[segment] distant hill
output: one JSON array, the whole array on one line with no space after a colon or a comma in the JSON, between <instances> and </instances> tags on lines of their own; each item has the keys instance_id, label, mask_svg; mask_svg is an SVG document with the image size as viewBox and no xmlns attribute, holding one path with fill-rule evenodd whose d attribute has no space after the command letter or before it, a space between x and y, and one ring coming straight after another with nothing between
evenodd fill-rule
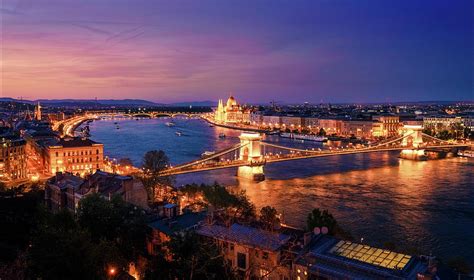
<instances>
[{"instance_id":1,"label":"distant hill","mask_svg":"<svg viewBox=\"0 0 474 280\"><path fill-rule=\"evenodd\" d=\"M44 105L63 107L74 107L87 106L91 107L98 106L157 106L183 107L187 107L191 106L198 107L209 107L216 106L218 103L211 101L200 101L180 102L165 104L167 103L158 103L146 100L138 99L70 99L49 99L27 100L22 100L8 97L0 98L0 102L16 102L32 104L39 102Z\"/></svg>"},{"instance_id":2,"label":"distant hill","mask_svg":"<svg viewBox=\"0 0 474 280\"><path fill-rule=\"evenodd\" d=\"M0 97L0 102L15 102L22 103L33 104L34 102L35 101L27 100L21 99L23 100L7 97L2 97L1 99Z\"/></svg>"},{"instance_id":3,"label":"distant hill","mask_svg":"<svg viewBox=\"0 0 474 280\"><path fill-rule=\"evenodd\" d=\"M198 107L212 107L217 106L217 102L209 101L194 101L189 102L179 102L175 103L167 104L168 106L185 107L191 106Z\"/></svg>"},{"instance_id":4,"label":"distant hill","mask_svg":"<svg viewBox=\"0 0 474 280\"><path fill-rule=\"evenodd\" d=\"M159 106L164 104L155 103L150 101L138 99L123 99L119 100L113 99L96 99L98 100L92 99L39 99L38 101L43 104L57 105L78 104L89 104L93 105L94 104L105 105L128 106L134 106L132 105L141 106Z\"/></svg>"}]
</instances>

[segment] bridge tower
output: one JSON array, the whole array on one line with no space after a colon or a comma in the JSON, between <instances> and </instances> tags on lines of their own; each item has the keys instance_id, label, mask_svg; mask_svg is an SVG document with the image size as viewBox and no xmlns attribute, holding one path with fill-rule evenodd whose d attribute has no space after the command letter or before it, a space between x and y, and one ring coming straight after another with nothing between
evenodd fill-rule
<instances>
[{"instance_id":1,"label":"bridge tower","mask_svg":"<svg viewBox=\"0 0 474 280\"><path fill-rule=\"evenodd\" d=\"M402 142L402 146L407 147L412 147L417 148L423 144L422 134L423 126L419 125L405 125L403 128L403 134L405 137Z\"/></svg>"},{"instance_id":2,"label":"bridge tower","mask_svg":"<svg viewBox=\"0 0 474 280\"><path fill-rule=\"evenodd\" d=\"M419 125L405 125L403 128L403 135L404 137L402 141L402 146L408 148L401 151L400 157L405 159L420 160L426 160L425 150L421 149L423 143L422 134L423 126Z\"/></svg>"},{"instance_id":3,"label":"bridge tower","mask_svg":"<svg viewBox=\"0 0 474 280\"><path fill-rule=\"evenodd\" d=\"M244 132L239 136L242 146L239 151L240 156L239 159L249 163L248 165L239 167L237 176L251 179L257 181L261 181L265 179L263 168L265 163L261 150L261 143L262 137L259 133L249 132Z\"/></svg>"}]
</instances>

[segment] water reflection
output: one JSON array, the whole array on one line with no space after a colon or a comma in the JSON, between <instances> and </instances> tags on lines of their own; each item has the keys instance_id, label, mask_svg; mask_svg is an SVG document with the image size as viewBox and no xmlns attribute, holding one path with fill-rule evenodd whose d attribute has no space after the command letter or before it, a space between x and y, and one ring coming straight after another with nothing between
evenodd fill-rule
<instances>
[{"instance_id":1,"label":"water reflection","mask_svg":"<svg viewBox=\"0 0 474 280\"><path fill-rule=\"evenodd\" d=\"M418 248L427 254L431 252L444 256L462 254L472 262L474 236L466 232L474 231L474 206L472 200L474 193L472 186L472 164L460 159L453 159L437 161L419 162L397 159L398 165L393 167L378 167L365 170L355 170L332 174L327 173L304 178L284 180L267 180L256 185L249 182L239 182L238 186L246 191L257 206L272 205L285 214L287 222L296 226L303 226L308 212L315 207L330 209L343 227L349 230L357 239L362 237L369 242L381 245L389 240L402 249ZM341 157L341 165L348 164ZM377 160L372 155L370 160Z\"/></svg>"}]
</instances>

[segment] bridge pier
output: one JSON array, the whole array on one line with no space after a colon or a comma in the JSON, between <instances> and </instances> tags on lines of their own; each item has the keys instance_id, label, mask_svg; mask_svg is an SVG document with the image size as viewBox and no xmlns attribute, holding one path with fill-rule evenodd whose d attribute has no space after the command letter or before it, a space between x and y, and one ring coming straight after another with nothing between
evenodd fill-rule
<instances>
[{"instance_id":1,"label":"bridge pier","mask_svg":"<svg viewBox=\"0 0 474 280\"><path fill-rule=\"evenodd\" d=\"M265 177L263 169L263 165L259 165L261 166L242 166L238 167L237 176L243 178L249 179L257 182L265 180Z\"/></svg>"},{"instance_id":2,"label":"bridge pier","mask_svg":"<svg viewBox=\"0 0 474 280\"><path fill-rule=\"evenodd\" d=\"M240 160L248 162L249 164L245 166L240 166L238 169L237 176L240 177L250 179L256 181L262 181L265 179L264 170L264 166L265 162L261 152L261 142L262 137L259 133L249 132L243 132L239 137L242 145L239 152L240 156L239 158Z\"/></svg>"}]
</instances>

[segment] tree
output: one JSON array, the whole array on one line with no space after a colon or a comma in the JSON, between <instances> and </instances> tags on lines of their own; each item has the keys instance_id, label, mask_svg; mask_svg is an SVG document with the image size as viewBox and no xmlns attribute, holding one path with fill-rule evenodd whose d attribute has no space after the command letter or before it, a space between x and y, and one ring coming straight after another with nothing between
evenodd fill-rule
<instances>
[{"instance_id":1,"label":"tree","mask_svg":"<svg viewBox=\"0 0 474 280\"><path fill-rule=\"evenodd\" d=\"M123 166L133 166L133 163L131 159L129 158L123 158L119 159L118 163Z\"/></svg>"},{"instance_id":2,"label":"tree","mask_svg":"<svg viewBox=\"0 0 474 280\"><path fill-rule=\"evenodd\" d=\"M0 192L4 192L7 191L8 188L7 187L5 183L0 181Z\"/></svg>"},{"instance_id":3,"label":"tree","mask_svg":"<svg viewBox=\"0 0 474 280\"><path fill-rule=\"evenodd\" d=\"M216 183L211 186L204 186L203 189L204 199L212 206L217 209L226 209L226 217L224 217L229 224L237 220L244 223L253 220L255 217L255 207L250 201L246 195L244 191L237 194L233 194L229 192L226 188Z\"/></svg>"},{"instance_id":4,"label":"tree","mask_svg":"<svg viewBox=\"0 0 474 280\"><path fill-rule=\"evenodd\" d=\"M464 127L464 126L461 122L457 122L457 123L452 124L450 131L450 135L451 134L453 138L457 139L461 137L463 137Z\"/></svg>"},{"instance_id":5,"label":"tree","mask_svg":"<svg viewBox=\"0 0 474 280\"><path fill-rule=\"evenodd\" d=\"M318 133L318 136L326 136L326 131L322 128L321 127Z\"/></svg>"},{"instance_id":6,"label":"tree","mask_svg":"<svg viewBox=\"0 0 474 280\"><path fill-rule=\"evenodd\" d=\"M204 207L206 206L202 198L203 198L203 191L204 185L192 184L187 184L179 189L179 191L183 196L181 197L186 197L187 199L186 201L182 201L183 206L190 209L194 209L199 211Z\"/></svg>"},{"instance_id":7,"label":"tree","mask_svg":"<svg viewBox=\"0 0 474 280\"><path fill-rule=\"evenodd\" d=\"M91 234L86 230L82 229L75 221L73 215L66 210L56 214L46 215L39 230L35 233L30 247L27 254L29 272L33 279L39 278L48 279L105 279L108 267L113 267L119 270L126 268L127 262L114 242L101 239L96 243L92 242Z\"/></svg>"},{"instance_id":8,"label":"tree","mask_svg":"<svg viewBox=\"0 0 474 280\"><path fill-rule=\"evenodd\" d=\"M97 242L101 240L115 241L120 249L123 256L130 260L134 260L138 254L140 254L144 247L146 232L146 220L144 212L139 208L133 205L125 203L120 196L113 196L110 201L106 200L97 194L91 194L81 200L79 205L78 214L78 222L81 227L91 233L92 241Z\"/></svg>"},{"instance_id":9,"label":"tree","mask_svg":"<svg viewBox=\"0 0 474 280\"><path fill-rule=\"evenodd\" d=\"M137 259L138 255L143 253L145 245L145 216L143 211L135 206L125 203L120 196L112 196L109 201L98 194L91 194L82 199L79 204L77 221L67 209L54 214L44 211L39 216L40 224L32 236L31 245L26 252L29 272L32 278L55 279L106 279L111 268L115 269L117 273L127 269L127 264Z\"/></svg>"},{"instance_id":10,"label":"tree","mask_svg":"<svg viewBox=\"0 0 474 280\"><path fill-rule=\"evenodd\" d=\"M170 264L162 254L160 254L156 256L152 256L147 263L145 271L144 270L143 280L165 280L172 279L171 275L173 270L170 265Z\"/></svg>"},{"instance_id":11,"label":"tree","mask_svg":"<svg viewBox=\"0 0 474 280\"><path fill-rule=\"evenodd\" d=\"M251 202L244 191L243 191L236 195L236 202L234 205L234 213L233 218L241 223L248 223L253 221L256 217L256 211L255 206Z\"/></svg>"},{"instance_id":12,"label":"tree","mask_svg":"<svg viewBox=\"0 0 474 280\"><path fill-rule=\"evenodd\" d=\"M469 127L465 127L463 131L463 137L467 139L472 139L474 135L474 134Z\"/></svg>"},{"instance_id":13,"label":"tree","mask_svg":"<svg viewBox=\"0 0 474 280\"><path fill-rule=\"evenodd\" d=\"M280 220L277 214L277 210L274 208L270 206L264 206L260 211L260 215L259 219L260 221L263 225L265 229L269 230L273 230L275 226L276 225L280 223Z\"/></svg>"},{"instance_id":14,"label":"tree","mask_svg":"<svg viewBox=\"0 0 474 280\"><path fill-rule=\"evenodd\" d=\"M449 132L451 131L445 130L440 131L437 135L437 138L444 140L448 140L453 138L453 135Z\"/></svg>"},{"instance_id":15,"label":"tree","mask_svg":"<svg viewBox=\"0 0 474 280\"><path fill-rule=\"evenodd\" d=\"M144 185L148 192L150 200L153 202L155 201L156 193L157 188L164 186L172 185L174 178L171 176L163 176L159 174L170 166L169 159L166 155L162 150L154 150L152 151L148 151L144 156L143 161L143 165L144 173L142 179Z\"/></svg>"},{"instance_id":16,"label":"tree","mask_svg":"<svg viewBox=\"0 0 474 280\"><path fill-rule=\"evenodd\" d=\"M116 233L115 241L116 241L122 253L128 260L132 261L136 260L139 255L143 253L145 247L146 235L146 225L147 221L145 212L140 208L134 205L125 203L125 201L119 196L113 196L110 202L113 206L114 212L121 218L117 228L115 229Z\"/></svg>"},{"instance_id":17,"label":"tree","mask_svg":"<svg viewBox=\"0 0 474 280\"><path fill-rule=\"evenodd\" d=\"M208 186L201 186L203 190L204 199L211 205L215 208L217 209L222 208L227 208L236 204L237 202L237 198L233 195L229 193L225 187L219 185L219 184L215 183L214 185Z\"/></svg>"},{"instance_id":18,"label":"tree","mask_svg":"<svg viewBox=\"0 0 474 280\"><path fill-rule=\"evenodd\" d=\"M448 266L453 269L458 273L469 275L473 270L471 266L467 261L467 260L462 257L461 257L457 256L459 257L454 257L448 260L447 263Z\"/></svg>"},{"instance_id":19,"label":"tree","mask_svg":"<svg viewBox=\"0 0 474 280\"><path fill-rule=\"evenodd\" d=\"M433 129L429 127L425 127L422 132L426 134L431 136L435 136L434 130Z\"/></svg>"},{"instance_id":20,"label":"tree","mask_svg":"<svg viewBox=\"0 0 474 280\"><path fill-rule=\"evenodd\" d=\"M25 193L21 196L13 196L10 189L0 197L0 223L1 227L0 242L0 261L10 262L16 259L19 253L27 248L30 242L31 237L38 226L43 212L43 203L44 193L38 190L30 191Z\"/></svg>"},{"instance_id":21,"label":"tree","mask_svg":"<svg viewBox=\"0 0 474 280\"><path fill-rule=\"evenodd\" d=\"M78 210L78 222L81 227L87 229L91 234L93 239L97 241L104 238L110 240L116 237L116 230L119 226L121 219L120 215L114 208L112 203L103 198L98 193L93 193L80 200Z\"/></svg>"},{"instance_id":22,"label":"tree","mask_svg":"<svg viewBox=\"0 0 474 280\"><path fill-rule=\"evenodd\" d=\"M335 234L337 229L337 223L334 217L326 210L321 211L318 207L312 210L312 212L308 215L307 220L307 230L311 231L316 227L327 227L329 231L330 234Z\"/></svg>"},{"instance_id":23,"label":"tree","mask_svg":"<svg viewBox=\"0 0 474 280\"><path fill-rule=\"evenodd\" d=\"M229 268L224 261L223 257L220 253L218 246L214 243L201 239L198 235L193 232L185 232L185 233L173 236L166 246L169 248L173 255L172 260L170 265L171 269L170 276L171 279L232 279L234 278Z\"/></svg>"}]
</instances>

